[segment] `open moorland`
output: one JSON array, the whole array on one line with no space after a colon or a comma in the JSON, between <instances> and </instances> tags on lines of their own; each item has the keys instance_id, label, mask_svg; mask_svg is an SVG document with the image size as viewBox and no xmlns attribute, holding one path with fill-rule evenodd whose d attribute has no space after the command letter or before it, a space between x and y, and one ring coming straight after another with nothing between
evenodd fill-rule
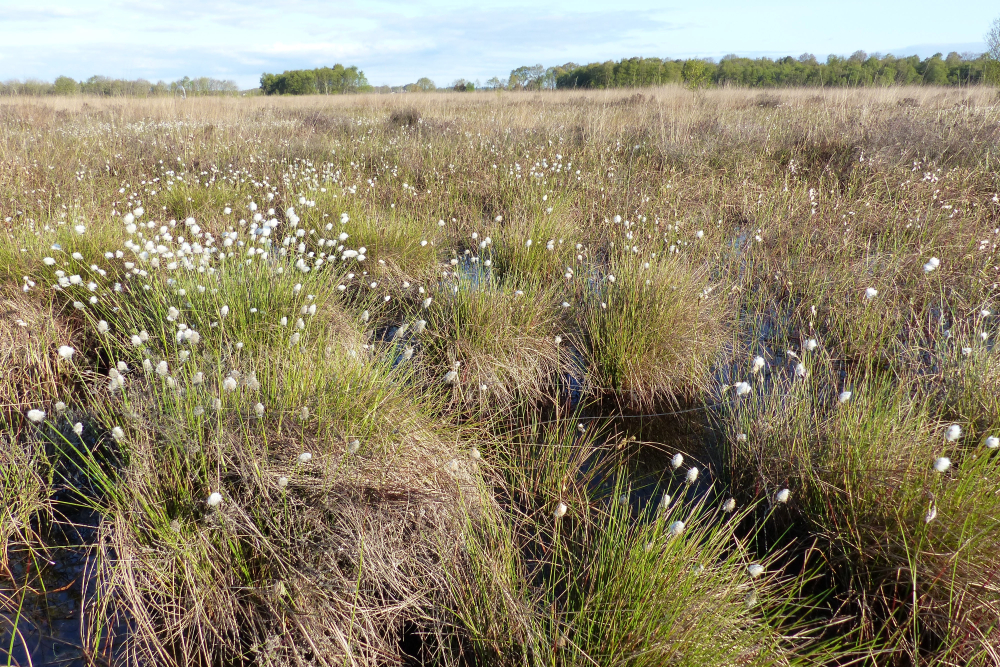
<instances>
[{"instance_id":1,"label":"open moorland","mask_svg":"<svg viewBox=\"0 0 1000 667\"><path fill-rule=\"evenodd\" d=\"M988 665L1000 663L1000 259L1000 98L995 90L922 87L854 90L646 90L220 99L12 99L0 105L0 658L17 665L637 665Z\"/></svg>"}]
</instances>

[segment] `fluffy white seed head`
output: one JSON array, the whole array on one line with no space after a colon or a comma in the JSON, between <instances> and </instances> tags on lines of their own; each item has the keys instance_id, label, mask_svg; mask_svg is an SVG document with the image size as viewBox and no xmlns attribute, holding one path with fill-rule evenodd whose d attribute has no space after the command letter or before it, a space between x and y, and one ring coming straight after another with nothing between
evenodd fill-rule
<instances>
[{"instance_id":1,"label":"fluffy white seed head","mask_svg":"<svg viewBox=\"0 0 1000 667\"><path fill-rule=\"evenodd\" d=\"M784 488L777 492L775 498L776 502L782 504L787 503L790 498L791 494L790 489Z\"/></svg>"},{"instance_id":2,"label":"fluffy white seed head","mask_svg":"<svg viewBox=\"0 0 1000 667\"><path fill-rule=\"evenodd\" d=\"M671 460L671 464L675 470L683 464L684 458L681 453L676 453Z\"/></svg>"},{"instance_id":3,"label":"fluffy white seed head","mask_svg":"<svg viewBox=\"0 0 1000 667\"><path fill-rule=\"evenodd\" d=\"M697 479L699 475L699 469L696 467L691 467L688 471L686 475L686 483L690 484L694 483Z\"/></svg>"},{"instance_id":4,"label":"fluffy white seed head","mask_svg":"<svg viewBox=\"0 0 1000 667\"><path fill-rule=\"evenodd\" d=\"M868 287L865 292L866 299L870 300L874 298L878 295L878 291L872 287Z\"/></svg>"},{"instance_id":5,"label":"fluffy white seed head","mask_svg":"<svg viewBox=\"0 0 1000 667\"><path fill-rule=\"evenodd\" d=\"M962 433L961 427L957 424L951 424L946 431L946 440L950 442L954 442L960 438Z\"/></svg>"},{"instance_id":6,"label":"fluffy white seed head","mask_svg":"<svg viewBox=\"0 0 1000 667\"><path fill-rule=\"evenodd\" d=\"M723 505L723 511L727 513L733 512L736 507L736 502L734 498L728 498Z\"/></svg>"},{"instance_id":7,"label":"fluffy white seed head","mask_svg":"<svg viewBox=\"0 0 1000 667\"><path fill-rule=\"evenodd\" d=\"M764 568L761 564L757 563L753 563L748 566L748 573L751 578L756 578L760 576L765 572Z\"/></svg>"},{"instance_id":8,"label":"fluffy white seed head","mask_svg":"<svg viewBox=\"0 0 1000 667\"><path fill-rule=\"evenodd\" d=\"M75 350L72 346L63 345L58 348L58 355L62 358L68 360L72 359Z\"/></svg>"},{"instance_id":9,"label":"fluffy white seed head","mask_svg":"<svg viewBox=\"0 0 1000 667\"><path fill-rule=\"evenodd\" d=\"M34 423L38 423L42 422L45 418L45 411L37 409L32 409L27 412L27 418Z\"/></svg>"},{"instance_id":10,"label":"fluffy white seed head","mask_svg":"<svg viewBox=\"0 0 1000 667\"><path fill-rule=\"evenodd\" d=\"M935 504L931 504L924 518L925 523L929 523L933 521L937 516L937 509Z\"/></svg>"},{"instance_id":11,"label":"fluffy white seed head","mask_svg":"<svg viewBox=\"0 0 1000 667\"><path fill-rule=\"evenodd\" d=\"M568 511L568 506L564 502L560 502L556 507L553 513L554 517L558 519L566 515Z\"/></svg>"},{"instance_id":12,"label":"fluffy white seed head","mask_svg":"<svg viewBox=\"0 0 1000 667\"><path fill-rule=\"evenodd\" d=\"M838 399L840 403L844 403L848 401L852 396L852 392L848 390L840 392Z\"/></svg>"},{"instance_id":13,"label":"fluffy white seed head","mask_svg":"<svg viewBox=\"0 0 1000 667\"><path fill-rule=\"evenodd\" d=\"M1000 438L993 436L988 436L985 441L986 447L990 449L997 449L1000 445Z\"/></svg>"},{"instance_id":14,"label":"fluffy white seed head","mask_svg":"<svg viewBox=\"0 0 1000 667\"><path fill-rule=\"evenodd\" d=\"M940 473L944 473L949 469L951 465L951 460L947 457L939 457L935 459L933 466L934 470Z\"/></svg>"},{"instance_id":15,"label":"fluffy white seed head","mask_svg":"<svg viewBox=\"0 0 1000 667\"><path fill-rule=\"evenodd\" d=\"M215 507L221 504L223 499L221 494L217 492L212 492L206 500L206 504L210 507Z\"/></svg>"},{"instance_id":16,"label":"fluffy white seed head","mask_svg":"<svg viewBox=\"0 0 1000 667\"><path fill-rule=\"evenodd\" d=\"M672 536L678 536L682 534L686 524L682 521L678 520L671 523L668 527L668 533Z\"/></svg>"},{"instance_id":17,"label":"fluffy white seed head","mask_svg":"<svg viewBox=\"0 0 1000 667\"><path fill-rule=\"evenodd\" d=\"M309 452L303 452L298 455L298 463L303 464L307 463L312 459L312 454Z\"/></svg>"}]
</instances>

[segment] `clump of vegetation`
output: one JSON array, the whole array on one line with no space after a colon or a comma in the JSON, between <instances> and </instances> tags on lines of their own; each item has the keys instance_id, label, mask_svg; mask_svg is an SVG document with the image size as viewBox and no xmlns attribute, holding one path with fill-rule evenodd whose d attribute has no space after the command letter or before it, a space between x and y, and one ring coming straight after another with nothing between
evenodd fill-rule
<instances>
[{"instance_id":1,"label":"clump of vegetation","mask_svg":"<svg viewBox=\"0 0 1000 667\"><path fill-rule=\"evenodd\" d=\"M662 254L642 263L627 257L610 262L602 275L595 275L579 295L584 302L581 315L589 346L595 383L639 406L648 407L658 401L669 401L693 396L708 391L713 363L721 349L725 334L720 300L703 276L680 260L663 258Z\"/></svg>"}]
</instances>

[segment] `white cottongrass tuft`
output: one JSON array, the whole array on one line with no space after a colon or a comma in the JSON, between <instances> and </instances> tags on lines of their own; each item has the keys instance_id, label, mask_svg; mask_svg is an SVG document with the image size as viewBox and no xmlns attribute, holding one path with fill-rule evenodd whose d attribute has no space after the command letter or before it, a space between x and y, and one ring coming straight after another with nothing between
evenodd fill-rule
<instances>
[{"instance_id":1,"label":"white cottongrass tuft","mask_svg":"<svg viewBox=\"0 0 1000 667\"><path fill-rule=\"evenodd\" d=\"M795 368L795 374L797 377L804 378L808 377L808 371L803 363L799 362Z\"/></svg>"},{"instance_id":2,"label":"white cottongrass tuft","mask_svg":"<svg viewBox=\"0 0 1000 667\"><path fill-rule=\"evenodd\" d=\"M929 508L924 518L925 523L929 523L933 521L937 516L937 510L936 505L932 503Z\"/></svg>"},{"instance_id":3,"label":"white cottongrass tuft","mask_svg":"<svg viewBox=\"0 0 1000 667\"><path fill-rule=\"evenodd\" d=\"M671 461L671 465L676 469L680 467L683 463L684 459L683 455L681 453L677 453L672 457Z\"/></svg>"},{"instance_id":4,"label":"white cottongrass tuft","mask_svg":"<svg viewBox=\"0 0 1000 667\"><path fill-rule=\"evenodd\" d=\"M925 273L930 273L936 269L940 264L940 260L936 257L932 257L923 265L923 269Z\"/></svg>"},{"instance_id":5,"label":"white cottongrass tuft","mask_svg":"<svg viewBox=\"0 0 1000 667\"><path fill-rule=\"evenodd\" d=\"M277 483L280 488L284 488L287 487L288 481L288 477L284 476L280 476L277 481Z\"/></svg>"},{"instance_id":6,"label":"white cottongrass tuft","mask_svg":"<svg viewBox=\"0 0 1000 667\"><path fill-rule=\"evenodd\" d=\"M206 500L206 504L210 507L215 507L221 504L223 499L221 494L217 492L212 492Z\"/></svg>"},{"instance_id":7,"label":"white cottongrass tuft","mask_svg":"<svg viewBox=\"0 0 1000 667\"><path fill-rule=\"evenodd\" d=\"M75 226L74 229L76 233L81 235L85 233L86 232L86 228L84 225L80 224Z\"/></svg>"},{"instance_id":8,"label":"white cottongrass tuft","mask_svg":"<svg viewBox=\"0 0 1000 667\"><path fill-rule=\"evenodd\" d=\"M734 498L730 498L725 501L722 508L724 512L729 513L734 511L736 507L736 502Z\"/></svg>"},{"instance_id":9,"label":"white cottongrass tuft","mask_svg":"<svg viewBox=\"0 0 1000 667\"><path fill-rule=\"evenodd\" d=\"M71 360L76 350L70 346L64 345L58 348L58 355L62 358L67 360Z\"/></svg>"},{"instance_id":10,"label":"white cottongrass tuft","mask_svg":"<svg viewBox=\"0 0 1000 667\"><path fill-rule=\"evenodd\" d=\"M872 287L868 287L865 292L866 299L870 300L874 298L878 295L878 291Z\"/></svg>"},{"instance_id":11,"label":"white cottongrass tuft","mask_svg":"<svg viewBox=\"0 0 1000 667\"><path fill-rule=\"evenodd\" d=\"M805 350L810 352L816 350L818 347L818 343L815 338L807 339L804 345Z\"/></svg>"},{"instance_id":12,"label":"white cottongrass tuft","mask_svg":"<svg viewBox=\"0 0 1000 667\"><path fill-rule=\"evenodd\" d=\"M990 449L997 449L1000 445L1000 438L993 436L988 436L985 441L986 447Z\"/></svg>"},{"instance_id":13,"label":"white cottongrass tuft","mask_svg":"<svg viewBox=\"0 0 1000 667\"><path fill-rule=\"evenodd\" d=\"M951 460L947 457L939 457L934 460L933 466L934 470L940 473L944 473L949 469L951 465Z\"/></svg>"},{"instance_id":14,"label":"white cottongrass tuft","mask_svg":"<svg viewBox=\"0 0 1000 667\"><path fill-rule=\"evenodd\" d=\"M748 566L747 572L751 578L756 578L760 576L764 573L765 569L761 564L757 563L753 563Z\"/></svg>"},{"instance_id":15,"label":"white cottongrass tuft","mask_svg":"<svg viewBox=\"0 0 1000 667\"><path fill-rule=\"evenodd\" d=\"M74 424L73 429L74 433L79 436L82 435L84 429L83 424L78 422L79 423Z\"/></svg>"},{"instance_id":16,"label":"white cottongrass tuft","mask_svg":"<svg viewBox=\"0 0 1000 667\"><path fill-rule=\"evenodd\" d=\"M308 406L303 406L300 411L300 419L303 421L308 420L310 413Z\"/></svg>"},{"instance_id":17,"label":"white cottongrass tuft","mask_svg":"<svg viewBox=\"0 0 1000 667\"><path fill-rule=\"evenodd\" d=\"M693 484L697 480L699 473L699 469L696 467L691 467L688 471L686 475L686 483Z\"/></svg>"},{"instance_id":18,"label":"white cottongrass tuft","mask_svg":"<svg viewBox=\"0 0 1000 667\"><path fill-rule=\"evenodd\" d=\"M782 504L787 503L790 498L791 494L790 489L784 488L777 492L775 498L776 502Z\"/></svg>"},{"instance_id":19,"label":"white cottongrass tuft","mask_svg":"<svg viewBox=\"0 0 1000 667\"><path fill-rule=\"evenodd\" d=\"M123 429L117 426L112 428L112 435L115 440L121 440L125 436Z\"/></svg>"},{"instance_id":20,"label":"white cottongrass tuft","mask_svg":"<svg viewBox=\"0 0 1000 667\"><path fill-rule=\"evenodd\" d=\"M751 387L749 383L745 382L738 382L733 386L735 387L737 396L742 396L750 393Z\"/></svg>"},{"instance_id":21,"label":"white cottongrass tuft","mask_svg":"<svg viewBox=\"0 0 1000 667\"><path fill-rule=\"evenodd\" d=\"M840 403L844 403L848 401L852 396L852 392L848 390L840 392L838 399Z\"/></svg>"},{"instance_id":22,"label":"white cottongrass tuft","mask_svg":"<svg viewBox=\"0 0 1000 667\"><path fill-rule=\"evenodd\" d=\"M97 325L97 331L101 334L105 334L109 331L109 327L108 323L104 320L100 320Z\"/></svg>"},{"instance_id":23,"label":"white cottongrass tuft","mask_svg":"<svg viewBox=\"0 0 1000 667\"><path fill-rule=\"evenodd\" d=\"M168 374L169 370L167 362L165 360L161 360L155 367L155 372L161 376L165 376Z\"/></svg>"},{"instance_id":24,"label":"white cottongrass tuft","mask_svg":"<svg viewBox=\"0 0 1000 667\"><path fill-rule=\"evenodd\" d=\"M347 452L352 455L357 453L360 448L360 441L357 439L352 439L347 445Z\"/></svg>"},{"instance_id":25,"label":"white cottongrass tuft","mask_svg":"<svg viewBox=\"0 0 1000 667\"><path fill-rule=\"evenodd\" d=\"M947 441L952 442L956 441L961 436L962 432L961 427L957 424L953 424L948 427L945 436Z\"/></svg>"},{"instance_id":26,"label":"white cottongrass tuft","mask_svg":"<svg viewBox=\"0 0 1000 667\"><path fill-rule=\"evenodd\" d=\"M224 305L220 308L219 313L220 317L224 319L228 316L230 309L228 305Z\"/></svg>"},{"instance_id":27,"label":"white cottongrass tuft","mask_svg":"<svg viewBox=\"0 0 1000 667\"><path fill-rule=\"evenodd\" d=\"M553 513L554 517L558 519L566 515L568 510L568 506L564 502L560 502L556 507Z\"/></svg>"},{"instance_id":28,"label":"white cottongrass tuft","mask_svg":"<svg viewBox=\"0 0 1000 667\"><path fill-rule=\"evenodd\" d=\"M309 452L303 452L298 455L298 463L303 464L307 463L312 459L312 454Z\"/></svg>"},{"instance_id":29,"label":"white cottongrass tuft","mask_svg":"<svg viewBox=\"0 0 1000 667\"><path fill-rule=\"evenodd\" d=\"M445 384L456 384L458 377L458 372L455 370L450 370L444 377Z\"/></svg>"},{"instance_id":30,"label":"white cottongrass tuft","mask_svg":"<svg viewBox=\"0 0 1000 667\"><path fill-rule=\"evenodd\" d=\"M761 356L755 356L752 363L752 373L756 374L762 370L766 364L765 359Z\"/></svg>"},{"instance_id":31,"label":"white cottongrass tuft","mask_svg":"<svg viewBox=\"0 0 1000 667\"><path fill-rule=\"evenodd\" d=\"M236 379L229 375L223 382L223 388L228 391L234 391L238 388L238 383Z\"/></svg>"},{"instance_id":32,"label":"white cottongrass tuft","mask_svg":"<svg viewBox=\"0 0 1000 667\"><path fill-rule=\"evenodd\" d=\"M57 412L61 413L65 411L67 407L65 403L61 401L57 401L54 406Z\"/></svg>"},{"instance_id":33,"label":"white cottongrass tuft","mask_svg":"<svg viewBox=\"0 0 1000 667\"><path fill-rule=\"evenodd\" d=\"M265 408L262 403L258 403L254 406L254 410L257 417L263 417L265 412Z\"/></svg>"},{"instance_id":34,"label":"white cottongrass tuft","mask_svg":"<svg viewBox=\"0 0 1000 667\"><path fill-rule=\"evenodd\" d=\"M668 531L669 535L673 536L677 536L681 535L685 527L685 522L678 520L671 523L668 527Z\"/></svg>"},{"instance_id":35,"label":"white cottongrass tuft","mask_svg":"<svg viewBox=\"0 0 1000 667\"><path fill-rule=\"evenodd\" d=\"M422 307L425 309L429 308L433 300L433 298L432 297L428 297L424 299L422 303Z\"/></svg>"}]
</instances>

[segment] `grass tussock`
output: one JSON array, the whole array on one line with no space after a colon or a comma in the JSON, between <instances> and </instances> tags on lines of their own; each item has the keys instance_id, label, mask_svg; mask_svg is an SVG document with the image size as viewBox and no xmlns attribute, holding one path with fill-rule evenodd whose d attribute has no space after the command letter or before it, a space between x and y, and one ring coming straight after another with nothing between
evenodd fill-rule
<instances>
[{"instance_id":1,"label":"grass tussock","mask_svg":"<svg viewBox=\"0 0 1000 667\"><path fill-rule=\"evenodd\" d=\"M710 381L712 364L720 350L725 330L722 318L722 302L700 272L677 260L650 257L651 261L640 263L630 258L610 263L604 274L593 277L582 297L584 302L582 316L597 385L621 394L634 405L649 406L655 402L693 396L706 390Z\"/></svg>"}]
</instances>

